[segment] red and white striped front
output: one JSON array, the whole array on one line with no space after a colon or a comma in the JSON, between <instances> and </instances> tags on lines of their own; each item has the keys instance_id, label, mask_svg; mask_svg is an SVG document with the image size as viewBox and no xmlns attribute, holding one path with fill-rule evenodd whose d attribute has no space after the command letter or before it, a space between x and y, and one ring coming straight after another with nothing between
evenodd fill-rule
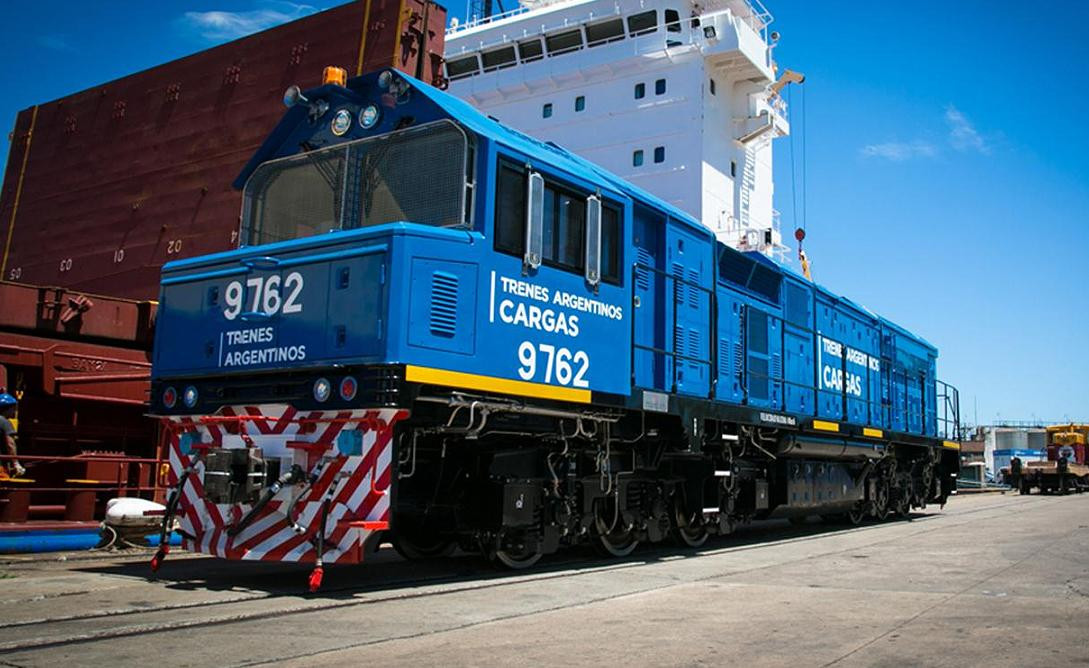
<instances>
[{"instance_id":1,"label":"red and white striped front","mask_svg":"<svg viewBox=\"0 0 1089 668\"><path fill-rule=\"evenodd\" d=\"M244 504L215 504L204 497L204 461L198 461L182 490L177 515L184 538L184 548L228 559L297 562L314 562L317 556L313 541L321 527L321 508L326 497L331 500L325 528L323 562L328 563L360 563L365 542L374 531L388 528L394 425L408 416L408 410L392 409L297 412L288 405L226 407L213 416L182 416L163 419L170 433L170 484L174 486L202 447L227 448L259 447L266 459L280 458L283 466L298 465L308 474L318 473L313 485L285 485L249 524L232 536L227 532L243 518L251 507ZM361 448L346 455L338 447L338 435L358 429ZM294 500L294 522L303 532L296 532L286 513Z\"/></svg>"}]
</instances>

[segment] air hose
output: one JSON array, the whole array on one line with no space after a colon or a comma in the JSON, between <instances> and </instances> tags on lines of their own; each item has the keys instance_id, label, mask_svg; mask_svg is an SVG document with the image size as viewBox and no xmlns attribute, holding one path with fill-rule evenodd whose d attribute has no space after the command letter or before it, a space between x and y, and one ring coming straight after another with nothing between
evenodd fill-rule
<instances>
[{"instance_id":1,"label":"air hose","mask_svg":"<svg viewBox=\"0 0 1089 668\"><path fill-rule=\"evenodd\" d=\"M315 592L320 588L323 578L323 556L325 549L325 536L330 500L329 494L327 495L322 504L319 527L315 540L316 556L315 567L312 572L309 579L309 589L311 593Z\"/></svg>"},{"instance_id":2,"label":"air hose","mask_svg":"<svg viewBox=\"0 0 1089 668\"><path fill-rule=\"evenodd\" d=\"M150 565L153 572L157 571L170 551L169 536L172 530L173 520L181 495L184 486L187 480L194 471L200 460L200 454L192 458L190 463L183 471L176 486L171 491L166 506L161 527L159 546L151 561Z\"/></svg>"},{"instance_id":3,"label":"air hose","mask_svg":"<svg viewBox=\"0 0 1089 668\"><path fill-rule=\"evenodd\" d=\"M302 498L306 496L317 481L326 462L323 458L315 467L308 476L305 487L293 498L288 507L285 514L290 527L296 534L301 535L305 532L305 528L297 523L294 512L296 507Z\"/></svg>"},{"instance_id":4,"label":"air hose","mask_svg":"<svg viewBox=\"0 0 1089 668\"><path fill-rule=\"evenodd\" d=\"M315 592L321 585L323 577L323 557L325 550L325 540L326 528L329 510L339 486L337 482L348 475L341 471L336 480L329 485L323 498L319 525L316 535L310 540L316 550L315 567L310 576L309 584L311 592Z\"/></svg>"},{"instance_id":5,"label":"air hose","mask_svg":"<svg viewBox=\"0 0 1089 668\"><path fill-rule=\"evenodd\" d=\"M296 464L269 486L258 500L240 521L227 529L227 536L234 537L251 523L275 495L279 493L284 486L294 484L304 479L305 473L301 467Z\"/></svg>"}]
</instances>

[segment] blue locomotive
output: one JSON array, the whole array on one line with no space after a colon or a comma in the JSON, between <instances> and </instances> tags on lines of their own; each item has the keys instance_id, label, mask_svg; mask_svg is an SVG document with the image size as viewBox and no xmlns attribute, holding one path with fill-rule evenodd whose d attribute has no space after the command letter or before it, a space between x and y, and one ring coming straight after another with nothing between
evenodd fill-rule
<instances>
[{"instance_id":1,"label":"blue locomotive","mask_svg":"<svg viewBox=\"0 0 1089 668\"><path fill-rule=\"evenodd\" d=\"M626 555L640 543L674 538L692 546L754 518L819 516L851 523L906 515L913 508L946 501L958 470L954 390L935 379L936 349L924 340L759 255L728 249L694 218L558 146L535 140L477 112L470 105L393 70L284 95L290 109L235 183L244 193L240 249L164 266L153 370L152 407L171 431L172 491L168 522L177 517L188 547L227 558L317 562L355 562L385 535L408 558L444 555L460 544L511 567L527 566L564 545L589 542L610 555Z\"/></svg>"}]
</instances>

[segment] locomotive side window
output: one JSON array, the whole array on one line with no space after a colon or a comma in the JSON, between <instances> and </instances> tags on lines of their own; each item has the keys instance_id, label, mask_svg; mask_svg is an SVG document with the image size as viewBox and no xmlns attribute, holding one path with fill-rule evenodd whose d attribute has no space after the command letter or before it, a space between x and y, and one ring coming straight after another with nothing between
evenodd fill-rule
<instances>
[{"instance_id":1,"label":"locomotive side window","mask_svg":"<svg viewBox=\"0 0 1089 668\"><path fill-rule=\"evenodd\" d=\"M544 235L543 258L545 263L581 273L584 269L585 249L585 227L586 221L585 198L559 188L552 184L547 184L545 188L544 215Z\"/></svg>"},{"instance_id":2,"label":"locomotive side window","mask_svg":"<svg viewBox=\"0 0 1089 668\"><path fill-rule=\"evenodd\" d=\"M541 260L544 265L582 274L586 267L587 222L586 217L588 196L546 179L544 189ZM500 162L497 176L495 210L495 235L494 246L497 251L520 257L525 255L527 215L527 174L525 168L506 162ZM620 209L613 204L602 201L600 230L601 244L600 276L602 281L614 284L620 283L620 248L621 240Z\"/></svg>"},{"instance_id":3,"label":"locomotive side window","mask_svg":"<svg viewBox=\"0 0 1089 668\"><path fill-rule=\"evenodd\" d=\"M526 196L526 177L524 170L501 163L498 174L495 221L495 249L518 256L523 256L525 246Z\"/></svg>"},{"instance_id":4,"label":"locomotive side window","mask_svg":"<svg viewBox=\"0 0 1089 668\"><path fill-rule=\"evenodd\" d=\"M602 242L601 255L601 277L604 282L615 284L619 284L620 280L620 214L618 209L605 204L602 208L601 225L601 238Z\"/></svg>"}]
</instances>

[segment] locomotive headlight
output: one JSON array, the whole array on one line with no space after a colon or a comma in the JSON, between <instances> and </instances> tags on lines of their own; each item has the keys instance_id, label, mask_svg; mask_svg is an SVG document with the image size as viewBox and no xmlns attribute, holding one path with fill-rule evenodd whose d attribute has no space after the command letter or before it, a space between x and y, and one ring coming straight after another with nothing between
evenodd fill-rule
<instances>
[{"instance_id":1,"label":"locomotive headlight","mask_svg":"<svg viewBox=\"0 0 1089 668\"><path fill-rule=\"evenodd\" d=\"M379 109L373 104L364 108L360 111L359 118L360 125L365 129L370 129L375 126L379 119Z\"/></svg>"},{"instance_id":2,"label":"locomotive headlight","mask_svg":"<svg viewBox=\"0 0 1089 668\"><path fill-rule=\"evenodd\" d=\"M335 114L330 127L333 134L337 136L343 136L350 128L352 119L351 114L347 109L341 109Z\"/></svg>"},{"instance_id":3,"label":"locomotive headlight","mask_svg":"<svg viewBox=\"0 0 1089 668\"><path fill-rule=\"evenodd\" d=\"M384 90L389 88L393 76L391 71L385 70L379 75L378 80L378 84L380 88Z\"/></svg>"},{"instance_id":4,"label":"locomotive headlight","mask_svg":"<svg viewBox=\"0 0 1089 668\"><path fill-rule=\"evenodd\" d=\"M314 383L313 390L313 396L319 403L323 403L328 400L331 394L331 384L329 380L325 378L320 378Z\"/></svg>"},{"instance_id":5,"label":"locomotive headlight","mask_svg":"<svg viewBox=\"0 0 1089 668\"><path fill-rule=\"evenodd\" d=\"M177 397L177 393L175 387L167 387L163 392L162 399L163 403L166 408L171 409L176 405Z\"/></svg>"},{"instance_id":6,"label":"locomotive headlight","mask_svg":"<svg viewBox=\"0 0 1089 668\"><path fill-rule=\"evenodd\" d=\"M199 394L197 390L194 386L187 386L183 393L183 403L189 408L193 408L196 404L199 398Z\"/></svg>"},{"instance_id":7,"label":"locomotive headlight","mask_svg":"<svg viewBox=\"0 0 1089 668\"><path fill-rule=\"evenodd\" d=\"M358 387L356 379L350 375L341 379L339 390L340 396L344 401L349 401L355 398Z\"/></svg>"}]
</instances>

